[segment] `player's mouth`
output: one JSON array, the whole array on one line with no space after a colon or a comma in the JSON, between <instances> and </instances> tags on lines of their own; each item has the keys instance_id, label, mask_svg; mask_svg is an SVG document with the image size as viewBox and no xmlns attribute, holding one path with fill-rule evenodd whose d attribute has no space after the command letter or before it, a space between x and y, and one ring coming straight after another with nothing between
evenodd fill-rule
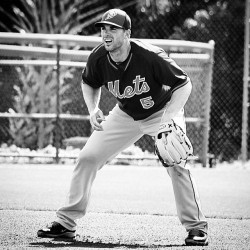
<instances>
[{"instance_id":1,"label":"player's mouth","mask_svg":"<svg viewBox=\"0 0 250 250\"><path fill-rule=\"evenodd\" d=\"M112 42L112 39L108 38L105 38L103 39L105 44L108 46L110 46Z\"/></svg>"}]
</instances>

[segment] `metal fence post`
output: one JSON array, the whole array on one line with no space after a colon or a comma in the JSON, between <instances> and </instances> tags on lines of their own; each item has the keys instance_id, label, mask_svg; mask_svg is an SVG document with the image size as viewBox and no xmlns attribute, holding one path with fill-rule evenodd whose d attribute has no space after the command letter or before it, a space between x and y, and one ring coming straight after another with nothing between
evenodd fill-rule
<instances>
[{"instance_id":1,"label":"metal fence post","mask_svg":"<svg viewBox=\"0 0 250 250\"><path fill-rule=\"evenodd\" d=\"M203 126L204 128L203 146L203 150L202 163L203 167L206 167L207 163L208 154L209 142L210 121L211 98L212 86L212 75L213 71L214 55L214 41L210 41L209 43L212 47L211 51L209 56L210 56L207 69L208 73L206 75L206 92L205 96L206 100L205 107L205 121Z\"/></svg>"},{"instance_id":2,"label":"metal fence post","mask_svg":"<svg viewBox=\"0 0 250 250\"><path fill-rule=\"evenodd\" d=\"M59 157L60 139L61 132L60 119L60 45L57 44L57 50L56 63L57 61L56 68L57 83L56 94L56 127L55 136L56 154L56 163L59 163Z\"/></svg>"},{"instance_id":3,"label":"metal fence post","mask_svg":"<svg viewBox=\"0 0 250 250\"><path fill-rule=\"evenodd\" d=\"M248 110L249 106L248 97L249 79L250 81L249 72L249 58L250 40L249 35L250 9L250 1L246 0L245 3L246 3L245 20L245 34L244 55L244 66L243 87L243 100L242 109L243 107L242 116L242 133L241 150L241 154L242 162L243 166L246 163L248 154Z\"/></svg>"}]
</instances>

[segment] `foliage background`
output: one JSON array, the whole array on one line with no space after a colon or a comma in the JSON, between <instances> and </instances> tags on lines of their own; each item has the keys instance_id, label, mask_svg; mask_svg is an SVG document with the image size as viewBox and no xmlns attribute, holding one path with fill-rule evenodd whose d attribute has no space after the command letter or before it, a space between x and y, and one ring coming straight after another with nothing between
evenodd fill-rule
<instances>
[{"instance_id":1,"label":"foliage background","mask_svg":"<svg viewBox=\"0 0 250 250\"><path fill-rule=\"evenodd\" d=\"M99 35L99 31L92 26L108 8L122 8L132 17L132 36L139 38L177 39L204 42L215 40L215 54L212 96L211 125L209 145L209 151L222 161L229 161L240 158L242 111L244 36L244 22L245 0L236 1L230 0L202 0L198 1L192 0L138 0L125 2L120 0L111 1L97 0L90 1L78 0L73 1L65 0L61 1L51 0L10 0L0 2L0 31L46 33L54 33L88 35ZM5 112L7 107L14 107L15 93L12 80L9 85L4 84L0 91L0 111ZM74 96L71 103L64 107L66 111L70 112L76 107L80 105L85 113L82 101L81 92L78 96ZM10 138L5 134L0 134L0 143ZM79 85L78 78L68 83L75 87ZM74 72L79 76L80 72ZM108 105L112 106L112 102Z\"/></svg>"}]
</instances>

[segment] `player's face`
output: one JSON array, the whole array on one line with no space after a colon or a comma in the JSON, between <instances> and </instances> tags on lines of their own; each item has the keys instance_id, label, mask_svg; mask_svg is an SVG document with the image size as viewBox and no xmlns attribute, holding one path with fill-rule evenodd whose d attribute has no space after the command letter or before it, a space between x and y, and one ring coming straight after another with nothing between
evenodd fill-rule
<instances>
[{"instance_id":1,"label":"player's face","mask_svg":"<svg viewBox=\"0 0 250 250\"><path fill-rule=\"evenodd\" d=\"M104 25L101 29L101 34L104 44L105 47L107 51L112 52L117 51L122 48L127 37L126 31L124 29L120 28L110 25Z\"/></svg>"}]
</instances>

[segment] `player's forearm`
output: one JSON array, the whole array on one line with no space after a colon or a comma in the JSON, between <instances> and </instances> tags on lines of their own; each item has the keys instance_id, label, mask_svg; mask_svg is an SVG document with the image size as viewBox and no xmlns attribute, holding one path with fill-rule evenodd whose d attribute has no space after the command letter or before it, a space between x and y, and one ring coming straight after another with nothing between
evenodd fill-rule
<instances>
[{"instance_id":1,"label":"player's forearm","mask_svg":"<svg viewBox=\"0 0 250 250\"><path fill-rule=\"evenodd\" d=\"M190 81L187 84L173 92L170 102L167 105L166 109L162 118L162 122L165 122L175 117L180 110L184 107L191 93L192 87L192 85Z\"/></svg>"},{"instance_id":2,"label":"player's forearm","mask_svg":"<svg viewBox=\"0 0 250 250\"><path fill-rule=\"evenodd\" d=\"M98 108L100 100L101 92L101 88L95 89L91 87L87 84L84 84L83 81L81 85L83 96L83 97L87 106L90 115L95 110Z\"/></svg>"}]
</instances>

